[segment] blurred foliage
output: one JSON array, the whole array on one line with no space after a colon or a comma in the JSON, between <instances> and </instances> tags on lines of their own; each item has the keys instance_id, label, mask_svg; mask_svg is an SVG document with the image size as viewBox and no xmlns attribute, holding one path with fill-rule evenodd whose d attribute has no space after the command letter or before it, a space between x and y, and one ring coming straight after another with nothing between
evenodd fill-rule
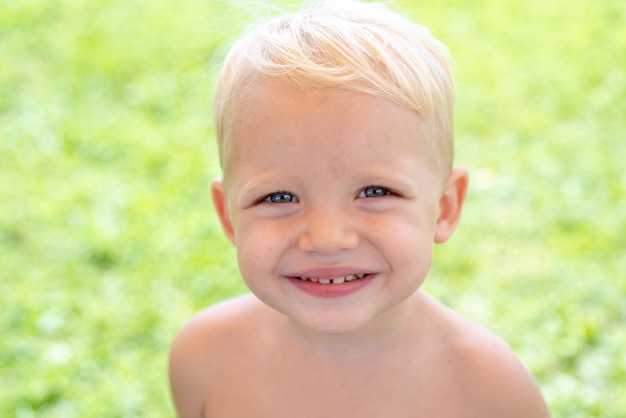
<instances>
[{"instance_id":1,"label":"blurred foliage","mask_svg":"<svg viewBox=\"0 0 626 418\"><path fill-rule=\"evenodd\" d=\"M166 378L168 346L178 328L198 309L245 290L235 269L234 252L221 234L211 206L207 183L219 173L212 134L211 93L215 72L226 46L251 21L291 2L216 1L78 0L0 0L0 417L173 416ZM555 417L619 417L626 409L626 254L626 135L626 3L617 0L568 2L564 0L407 2L398 0L398 8L425 25L451 48L457 75L457 162L470 168L472 184L462 225L450 243L437 248L435 266L425 288L450 306L497 332L510 342L538 378Z\"/></svg>"}]
</instances>

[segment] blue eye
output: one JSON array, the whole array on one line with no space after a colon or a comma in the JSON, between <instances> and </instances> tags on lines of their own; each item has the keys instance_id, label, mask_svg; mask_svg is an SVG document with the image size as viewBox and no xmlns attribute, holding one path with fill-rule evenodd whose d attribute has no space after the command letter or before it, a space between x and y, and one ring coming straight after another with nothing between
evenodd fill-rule
<instances>
[{"instance_id":1,"label":"blue eye","mask_svg":"<svg viewBox=\"0 0 626 418\"><path fill-rule=\"evenodd\" d=\"M359 193L359 197L364 198L369 198L382 197L386 196L390 194L389 190L383 187L375 186L369 186L364 189Z\"/></svg>"},{"instance_id":2,"label":"blue eye","mask_svg":"<svg viewBox=\"0 0 626 418\"><path fill-rule=\"evenodd\" d=\"M278 192L268 195L264 200L265 202L272 203L280 204L285 203L295 203L299 200L292 194L287 192Z\"/></svg>"}]
</instances>

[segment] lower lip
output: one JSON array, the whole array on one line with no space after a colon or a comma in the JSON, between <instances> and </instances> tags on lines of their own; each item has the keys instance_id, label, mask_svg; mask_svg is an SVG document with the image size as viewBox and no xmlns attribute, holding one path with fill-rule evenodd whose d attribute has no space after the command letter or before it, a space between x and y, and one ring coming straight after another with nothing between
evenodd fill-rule
<instances>
[{"instance_id":1,"label":"lower lip","mask_svg":"<svg viewBox=\"0 0 626 418\"><path fill-rule=\"evenodd\" d=\"M312 282L308 280L303 280L299 278L293 277L288 278L296 287L308 294L316 297L325 298L343 297L349 295L358 291L369 284L376 275L368 274L365 277L351 281L337 284L323 284Z\"/></svg>"}]
</instances>

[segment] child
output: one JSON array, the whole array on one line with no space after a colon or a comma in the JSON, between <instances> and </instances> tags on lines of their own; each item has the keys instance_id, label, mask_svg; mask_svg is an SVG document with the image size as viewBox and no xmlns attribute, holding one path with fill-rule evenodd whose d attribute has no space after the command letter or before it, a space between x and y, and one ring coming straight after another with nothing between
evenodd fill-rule
<instances>
[{"instance_id":1,"label":"child","mask_svg":"<svg viewBox=\"0 0 626 418\"><path fill-rule=\"evenodd\" d=\"M504 417L545 417L550 416L534 380L505 343L485 330L461 318L419 290L429 271L434 243L445 243L458 224L468 184L467 170L452 167L452 138L453 81L444 46L430 36L429 32L380 5L337 0L270 20L238 42L228 55L216 86L214 109L223 179L212 182L214 204L226 236L236 246L239 269L252 294L215 305L193 318L178 335L172 347L170 378L175 405L181 417L301 418Z\"/></svg>"}]
</instances>

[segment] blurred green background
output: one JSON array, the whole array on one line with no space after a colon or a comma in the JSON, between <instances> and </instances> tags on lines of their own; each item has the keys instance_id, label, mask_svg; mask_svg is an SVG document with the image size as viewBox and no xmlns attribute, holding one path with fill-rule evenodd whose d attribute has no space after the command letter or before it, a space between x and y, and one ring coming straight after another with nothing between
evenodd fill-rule
<instances>
[{"instance_id":1,"label":"blurred green background","mask_svg":"<svg viewBox=\"0 0 626 418\"><path fill-rule=\"evenodd\" d=\"M220 232L207 191L210 179L219 174L212 128L211 98L214 76L226 47L247 24L294 2L134 0L0 0L0 417L173 417L166 376L168 347L176 331L195 312L216 301L245 291L236 271L234 253ZM462 225L451 242L437 248L435 267L424 288L450 306L501 335L515 348L537 377L555 417L624 417L626 402L626 2L619 0L406 1L397 4L408 16L428 27L451 48L457 75L457 163L471 169L472 183Z\"/></svg>"}]
</instances>

